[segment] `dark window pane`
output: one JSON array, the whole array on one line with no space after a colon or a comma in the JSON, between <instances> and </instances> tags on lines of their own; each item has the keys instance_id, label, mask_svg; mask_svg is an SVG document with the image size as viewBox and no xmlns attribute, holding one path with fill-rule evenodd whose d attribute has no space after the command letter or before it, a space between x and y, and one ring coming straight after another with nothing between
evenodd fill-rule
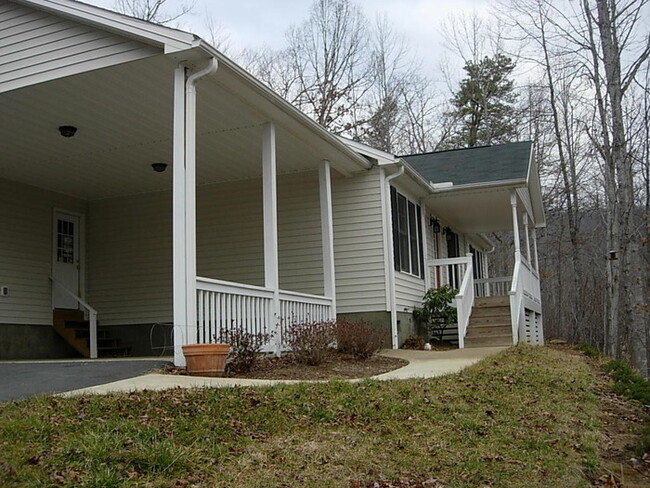
<instances>
[{"instance_id":1,"label":"dark window pane","mask_svg":"<svg viewBox=\"0 0 650 488\"><path fill-rule=\"evenodd\" d=\"M408 215L408 200L402 195L398 193L398 219L399 241L400 265L400 269L403 271L410 272L411 270L409 251Z\"/></svg>"},{"instance_id":2,"label":"dark window pane","mask_svg":"<svg viewBox=\"0 0 650 488\"><path fill-rule=\"evenodd\" d=\"M400 262L399 241L398 211L397 198L397 193L394 187L390 187L391 205L392 224L393 240L393 249L394 267L398 272L401 268Z\"/></svg>"}]
</instances>

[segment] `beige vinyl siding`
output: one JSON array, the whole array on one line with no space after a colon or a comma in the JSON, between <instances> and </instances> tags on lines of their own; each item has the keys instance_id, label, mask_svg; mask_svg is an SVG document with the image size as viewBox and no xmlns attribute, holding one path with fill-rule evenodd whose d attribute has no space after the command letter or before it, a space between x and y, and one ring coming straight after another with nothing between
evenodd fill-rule
<instances>
[{"instance_id":1,"label":"beige vinyl siding","mask_svg":"<svg viewBox=\"0 0 650 488\"><path fill-rule=\"evenodd\" d=\"M161 51L145 44L98 29L73 22L51 14L4 0L0 0L0 92L7 91L25 86L108 66L144 58L156 54Z\"/></svg>"},{"instance_id":2,"label":"beige vinyl siding","mask_svg":"<svg viewBox=\"0 0 650 488\"><path fill-rule=\"evenodd\" d=\"M384 253L384 242L382 226L381 187L379 170L375 169L348 179L334 173L333 178L333 212L335 263L337 299L337 312L343 313L387 310Z\"/></svg>"},{"instance_id":3,"label":"beige vinyl siding","mask_svg":"<svg viewBox=\"0 0 650 488\"><path fill-rule=\"evenodd\" d=\"M280 288L287 290L318 295L323 295L323 268L319 181L317 172L289 175L279 175L278 180L278 220L279 242L279 270Z\"/></svg>"},{"instance_id":4,"label":"beige vinyl siding","mask_svg":"<svg viewBox=\"0 0 650 488\"><path fill-rule=\"evenodd\" d=\"M264 285L262 186L261 180L247 180L223 184L205 186L197 188L197 272L199 276L260 286Z\"/></svg>"},{"instance_id":5,"label":"beige vinyl siding","mask_svg":"<svg viewBox=\"0 0 650 488\"><path fill-rule=\"evenodd\" d=\"M172 249L171 192L160 192L91 202L88 223L89 303L98 310L101 322L106 325L163 322L172 321ZM258 179L197 187L197 274L204 277L264 286L262 198L262 182ZM280 282L281 288L305 293L322 294L323 288L318 182L316 173L278 177L278 207Z\"/></svg>"},{"instance_id":6,"label":"beige vinyl siding","mask_svg":"<svg viewBox=\"0 0 650 488\"><path fill-rule=\"evenodd\" d=\"M148 194L89 202L87 222L88 302L97 310L100 322L105 325L168 322L172 320L172 260L171 237L171 192L158 192Z\"/></svg>"},{"instance_id":7,"label":"beige vinyl siding","mask_svg":"<svg viewBox=\"0 0 650 488\"><path fill-rule=\"evenodd\" d=\"M53 213L55 208L83 214L86 209L83 201L74 198L6 180L0 178L0 286L7 286L9 293L7 297L0 296L0 324L52 324L52 299L51 284L48 277L52 274Z\"/></svg>"},{"instance_id":8,"label":"beige vinyl siding","mask_svg":"<svg viewBox=\"0 0 650 488\"><path fill-rule=\"evenodd\" d=\"M262 181L258 179L202 187L198 189L197 204L197 271L200 276L264 286L264 263ZM278 190L279 276L281 289L313 294L323 294L322 247L321 238L318 176L316 172L278 176Z\"/></svg>"}]
</instances>

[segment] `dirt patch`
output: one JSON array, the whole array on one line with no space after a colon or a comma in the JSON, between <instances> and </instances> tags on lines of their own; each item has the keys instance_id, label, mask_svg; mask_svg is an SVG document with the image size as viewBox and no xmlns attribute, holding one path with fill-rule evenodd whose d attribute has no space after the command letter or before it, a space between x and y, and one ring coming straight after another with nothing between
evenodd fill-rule
<instances>
[{"instance_id":1,"label":"dirt patch","mask_svg":"<svg viewBox=\"0 0 650 488\"><path fill-rule=\"evenodd\" d=\"M321 365L311 366L298 363L289 355L278 357L266 358L259 360L254 369L250 373L233 375L230 377L245 378L303 380L321 380L362 378L373 376L397 369L407 365L408 361L400 359L376 355L364 360L357 360L353 356L337 353L333 353Z\"/></svg>"}]
</instances>

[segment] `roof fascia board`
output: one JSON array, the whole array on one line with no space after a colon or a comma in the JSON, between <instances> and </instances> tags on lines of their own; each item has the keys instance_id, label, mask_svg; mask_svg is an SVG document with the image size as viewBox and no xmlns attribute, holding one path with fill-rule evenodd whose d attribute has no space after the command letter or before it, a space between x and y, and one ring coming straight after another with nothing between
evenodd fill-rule
<instances>
[{"instance_id":1,"label":"roof fascia board","mask_svg":"<svg viewBox=\"0 0 650 488\"><path fill-rule=\"evenodd\" d=\"M442 194L464 191L469 191L487 189L512 188L526 187L526 179L513 179L511 180L505 180L493 182L475 183L460 185L456 185L446 188L432 189L432 196Z\"/></svg>"},{"instance_id":2,"label":"roof fascia board","mask_svg":"<svg viewBox=\"0 0 650 488\"><path fill-rule=\"evenodd\" d=\"M377 160L381 164L389 164L393 163L399 159L394 155L359 142L342 136L336 136L339 140L357 152Z\"/></svg>"},{"instance_id":3,"label":"roof fascia board","mask_svg":"<svg viewBox=\"0 0 650 488\"><path fill-rule=\"evenodd\" d=\"M86 24L146 43L163 49L166 54L184 50L194 46L197 38L192 34L178 30L144 21L95 6L71 0L9 0L16 3L57 15L71 20Z\"/></svg>"},{"instance_id":4,"label":"roof fascia board","mask_svg":"<svg viewBox=\"0 0 650 488\"><path fill-rule=\"evenodd\" d=\"M342 142L338 137L332 134L326 129L271 90L255 78L234 62L225 56L203 40L199 38L199 42L198 47L211 56L217 57L221 65L225 66L248 83L251 88L266 98L275 106L297 120L305 126L313 133L334 147L345 156L351 159L362 169L370 169L373 165L362 156ZM337 161L330 161L336 167Z\"/></svg>"},{"instance_id":5,"label":"roof fascia board","mask_svg":"<svg viewBox=\"0 0 650 488\"><path fill-rule=\"evenodd\" d=\"M525 187L516 189L516 192L527 214L534 222L535 218L533 213L531 200L529 191L527 186Z\"/></svg>"},{"instance_id":6,"label":"roof fascia board","mask_svg":"<svg viewBox=\"0 0 650 488\"><path fill-rule=\"evenodd\" d=\"M537 163L533 156L533 145L531 144L530 160L527 181L528 191L533 213L534 225L539 228L546 227L546 223L542 199L541 183L539 177Z\"/></svg>"}]
</instances>

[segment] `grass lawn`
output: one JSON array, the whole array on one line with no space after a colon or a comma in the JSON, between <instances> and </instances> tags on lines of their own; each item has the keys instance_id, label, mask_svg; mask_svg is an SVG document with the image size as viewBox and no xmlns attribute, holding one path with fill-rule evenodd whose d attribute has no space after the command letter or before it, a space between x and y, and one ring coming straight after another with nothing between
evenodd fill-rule
<instances>
[{"instance_id":1,"label":"grass lawn","mask_svg":"<svg viewBox=\"0 0 650 488\"><path fill-rule=\"evenodd\" d=\"M306 384L261 388L177 390L71 398L45 397L0 404L0 487L62 486L75 487L355 487L378 486L484 487L588 487L596 471L600 434L596 376L582 357L545 348L517 347L484 361L458 374L437 379L379 382Z\"/></svg>"}]
</instances>

